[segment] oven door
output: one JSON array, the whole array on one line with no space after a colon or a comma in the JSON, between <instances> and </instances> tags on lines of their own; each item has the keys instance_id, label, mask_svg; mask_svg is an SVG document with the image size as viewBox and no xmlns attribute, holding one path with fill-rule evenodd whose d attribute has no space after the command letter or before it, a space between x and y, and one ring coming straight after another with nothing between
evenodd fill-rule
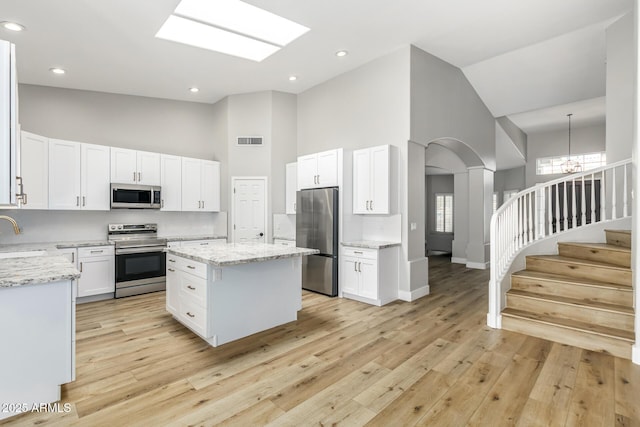
<instances>
[{"instance_id":1,"label":"oven door","mask_svg":"<svg viewBox=\"0 0 640 427\"><path fill-rule=\"evenodd\" d=\"M164 282L166 273L166 254L163 248L124 248L116 250L115 262L116 266L116 288L140 285L145 283Z\"/></svg>"}]
</instances>

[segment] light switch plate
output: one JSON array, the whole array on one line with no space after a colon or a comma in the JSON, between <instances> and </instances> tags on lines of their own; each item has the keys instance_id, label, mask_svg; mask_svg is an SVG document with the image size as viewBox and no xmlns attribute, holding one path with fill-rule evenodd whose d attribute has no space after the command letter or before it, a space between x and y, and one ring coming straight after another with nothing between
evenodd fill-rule
<instances>
[{"instance_id":1,"label":"light switch plate","mask_svg":"<svg viewBox=\"0 0 640 427\"><path fill-rule=\"evenodd\" d=\"M412 222L411 224L410 222L410 229L411 231L415 231L417 228L417 224L416 222Z\"/></svg>"}]
</instances>

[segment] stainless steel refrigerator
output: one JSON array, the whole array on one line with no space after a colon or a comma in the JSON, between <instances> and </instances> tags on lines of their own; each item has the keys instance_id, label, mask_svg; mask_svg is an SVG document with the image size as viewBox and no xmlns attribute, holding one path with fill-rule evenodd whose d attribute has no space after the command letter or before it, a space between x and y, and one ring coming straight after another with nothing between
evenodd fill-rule
<instances>
[{"instance_id":1,"label":"stainless steel refrigerator","mask_svg":"<svg viewBox=\"0 0 640 427\"><path fill-rule=\"evenodd\" d=\"M330 296L338 296L338 188L322 188L318 189L301 190L297 192L296 233L296 246L317 249L321 252L311 256L303 257L302 274L302 288Z\"/></svg>"}]
</instances>

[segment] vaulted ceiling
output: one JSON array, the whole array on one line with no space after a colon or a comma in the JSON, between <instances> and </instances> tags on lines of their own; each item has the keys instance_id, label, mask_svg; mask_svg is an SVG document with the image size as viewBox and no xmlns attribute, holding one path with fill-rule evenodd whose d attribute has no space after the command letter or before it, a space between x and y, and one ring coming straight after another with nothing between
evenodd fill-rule
<instances>
[{"instance_id":1,"label":"vaulted ceiling","mask_svg":"<svg viewBox=\"0 0 640 427\"><path fill-rule=\"evenodd\" d=\"M0 19L16 21L26 26L26 31L17 34L1 29L0 38L17 43L19 80L24 83L210 103L230 94L269 90L297 93L408 44L412 44L462 69L495 117L508 116L526 131L539 130L562 121L565 114L556 116L546 108L571 103L584 107L598 120L603 120L605 87L605 28L632 8L633 0L447 0L307 0L245 0L250 3L309 27L310 31L280 51L259 63L158 39L153 37L180 0L1 0ZM52 75L50 67L64 67L68 72L63 76ZM337 58L335 52L342 49L350 51L346 57ZM194 85L201 91L194 95L187 90ZM290 74L299 77L295 82L288 81Z\"/></svg>"}]
</instances>

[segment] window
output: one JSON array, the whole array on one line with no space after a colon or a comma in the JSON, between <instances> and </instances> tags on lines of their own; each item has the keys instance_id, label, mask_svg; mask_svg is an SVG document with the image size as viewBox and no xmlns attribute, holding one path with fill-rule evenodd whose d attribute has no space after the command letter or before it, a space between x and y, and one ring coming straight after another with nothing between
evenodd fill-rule
<instances>
[{"instance_id":1,"label":"window","mask_svg":"<svg viewBox=\"0 0 640 427\"><path fill-rule=\"evenodd\" d=\"M436 193L436 232L445 232L449 233L453 232L453 194Z\"/></svg>"},{"instance_id":2,"label":"window","mask_svg":"<svg viewBox=\"0 0 640 427\"><path fill-rule=\"evenodd\" d=\"M536 171L537 175L556 174L562 174L562 164L568 160L569 156L557 156L555 157L538 158L536 162ZM606 165L606 152L595 152L597 153L592 153L576 155L571 155L570 158L572 161L576 161L582 165L582 171L593 169L602 166Z\"/></svg>"}]
</instances>

